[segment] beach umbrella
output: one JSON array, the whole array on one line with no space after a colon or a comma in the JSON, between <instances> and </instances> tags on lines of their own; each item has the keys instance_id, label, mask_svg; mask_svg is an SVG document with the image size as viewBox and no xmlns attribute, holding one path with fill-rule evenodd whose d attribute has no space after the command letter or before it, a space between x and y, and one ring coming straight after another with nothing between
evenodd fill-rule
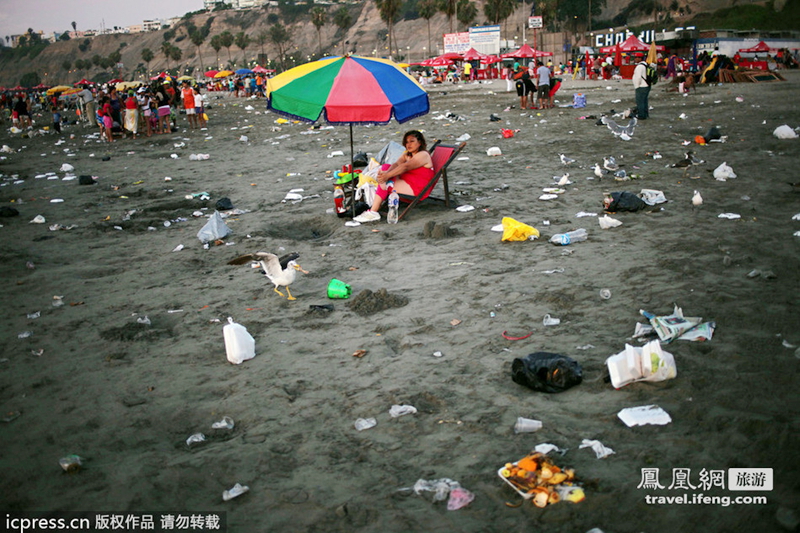
<instances>
[{"instance_id":1,"label":"beach umbrella","mask_svg":"<svg viewBox=\"0 0 800 533\"><path fill-rule=\"evenodd\" d=\"M58 93L63 92L72 88L72 87L68 86L60 85L58 86L52 87L46 91L47 96L48 95L52 95Z\"/></svg>"},{"instance_id":2,"label":"beach umbrella","mask_svg":"<svg viewBox=\"0 0 800 533\"><path fill-rule=\"evenodd\" d=\"M256 65L252 70L253 73L267 73L270 71L269 70L259 65Z\"/></svg>"},{"instance_id":3,"label":"beach umbrella","mask_svg":"<svg viewBox=\"0 0 800 533\"><path fill-rule=\"evenodd\" d=\"M113 84L122 83L124 80L116 78L111 80L110 80L106 83Z\"/></svg>"},{"instance_id":4,"label":"beach umbrella","mask_svg":"<svg viewBox=\"0 0 800 533\"><path fill-rule=\"evenodd\" d=\"M234 74L234 72L227 70L223 70L218 72L212 77L217 78L222 78L230 76Z\"/></svg>"},{"instance_id":5,"label":"beach umbrella","mask_svg":"<svg viewBox=\"0 0 800 533\"><path fill-rule=\"evenodd\" d=\"M652 41L647 56L646 61L648 64L653 63L657 63L657 50L656 41Z\"/></svg>"},{"instance_id":6,"label":"beach umbrella","mask_svg":"<svg viewBox=\"0 0 800 533\"><path fill-rule=\"evenodd\" d=\"M251 70L246 68L242 68L235 71L235 74L240 76L245 75L253 74L253 70Z\"/></svg>"},{"instance_id":7,"label":"beach umbrella","mask_svg":"<svg viewBox=\"0 0 800 533\"><path fill-rule=\"evenodd\" d=\"M454 52L448 52L437 57L441 58L453 60L462 60L463 58L462 54L461 54Z\"/></svg>"},{"instance_id":8,"label":"beach umbrella","mask_svg":"<svg viewBox=\"0 0 800 533\"><path fill-rule=\"evenodd\" d=\"M205 76L213 78L219 71L217 70L210 70L205 72Z\"/></svg>"},{"instance_id":9,"label":"beach umbrella","mask_svg":"<svg viewBox=\"0 0 800 533\"><path fill-rule=\"evenodd\" d=\"M92 85L95 83L93 82L88 80L84 78L79 81L73 84L73 86L84 85Z\"/></svg>"},{"instance_id":10,"label":"beach umbrella","mask_svg":"<svg viewBox=\"0 0 800 533\"><path fill-rule=\"evenodd\" d=\"M424 60L420 65L427 66L437 67L453 65L455 63L451 59L439 57L435 58Z\"/></svg>"},{"instance_id":11,"label":"beach umbrella","mask_svg":"<svg viewBox=\"0 0 800 533\"><path fill-rule=\"evenodd\" d=\"M195 81L193 76L184 75L177 78L177 81Z\"/></svg>"},{"instance_id":12,"label":"beach umbrella","mask_svg":"<svg viewBox=\"0 0 800 533\"><path fill-rule=\"evenodd\" d=\"M268 80L266 90L268 101L268 109L280 114L311 123L324 119L328 124L349 125L350 131L351 163L354 159L353 138L353 124L388 124L393 117L400 124L428 113L430 109L428 95L416 80L393 62L387 59L345 55L325 58L290 69Z\"/></svg>"}]
</instances>

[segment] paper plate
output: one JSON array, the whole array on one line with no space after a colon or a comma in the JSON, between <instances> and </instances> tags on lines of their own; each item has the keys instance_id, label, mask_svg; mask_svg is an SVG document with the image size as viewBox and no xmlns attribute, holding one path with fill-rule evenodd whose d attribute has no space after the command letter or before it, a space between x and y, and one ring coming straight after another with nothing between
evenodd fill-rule
<instances>
[{"instance_id":1,"label":"paper plate","mask_svg":"<svg viewBox=\"0 0 800 533\"><path fill-rule=\"evenodd\" d=\"M559 197L557 194L544 194L539 197L539 200L550 200L555 199Z\"/></svg>"}]
</instances>

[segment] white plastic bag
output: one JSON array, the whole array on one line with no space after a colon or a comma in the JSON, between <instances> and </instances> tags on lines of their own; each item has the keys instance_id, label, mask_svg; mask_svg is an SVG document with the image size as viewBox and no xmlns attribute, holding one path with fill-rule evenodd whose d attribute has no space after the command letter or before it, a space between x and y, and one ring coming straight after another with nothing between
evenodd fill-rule
<instances>
[{"instance_id":1,"label":"white plastic bag","mask_svg":"<svg viewBox=\"0 0 800 533\"><path fill-rule=\"evenodd\" d=\"M604 217L598 217L598 221L601 229L608 229L622 225L622 222L607 215L602 216Z\"/></svg>"},{"instance_id":2,"label":"white plastic bag","mask_svg":"<svg viewBox=\"0 0 800 533\"><path fill-rule=\"evenodd\" d=\"M240 364L245 361L253 358L255 355L254 347L255 343L253 338L247 331L245 327L233 321L232 317L228 317L228 324L223 327L223 332L226 350L227 358L232 364Z\"/></svg>"},{"instance_id":3,"label":"white plastic bag","mask_svg":"<svg viewBox=\"0 0 800 533\"><path fill-rule=\"evenodd\" d=\"M639 381L657 382L675 378L677 374L677 370L673 355L662 350L659 340L654 340L639 348L626 344L625 350L616 355L609 357L606 361L613 386L618 389L628 384Z\"/></svg>"},{"instance_id":4,"label":"white plastic bag","mask_svg":"<svg viewBox=\"0 0 800 533\"><path fill-rule=\"evenodd\" d=\"M198 239L204 244L210 242L223 238L229 234L230 230L222 218L219 212L215 210L214 214L197 234Z\"/></svg>"},{"instance_id":5,"label":"white plastic bag","mask_svg":"<svg viewBox=\"0 0 800 533\"><path fill-rule=\"evenodd\" d=\"M790 127L784 124L776 128L773 133L774 136L780 139L790 139L797 138L798 134Z\"/></svg>"},{"instance_id":6,"label":"white plastic bag","mask_svg":"<svg viewBox=\"0 0 800 533\"><path fill-rule=\"evenodd\" d=\"M713 175L716 180L721 181L728 179L736 178L737 176L733 171L732 167L728 166L726 162L724 162L713 171Z\"/></svg>"}]
</instances>

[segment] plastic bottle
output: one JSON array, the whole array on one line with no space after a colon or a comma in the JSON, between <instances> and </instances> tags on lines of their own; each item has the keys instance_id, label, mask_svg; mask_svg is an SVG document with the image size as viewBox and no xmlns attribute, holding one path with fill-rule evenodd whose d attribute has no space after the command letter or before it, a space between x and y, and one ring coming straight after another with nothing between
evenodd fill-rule
<instances>
[{"instance_id":1,"label":"plastic bottle","mask_svg":"<svg viewBox=\"0 0 800 533\"><path fill-rule=\"evenodd\" d=\"M343 188L340 186L336 186L334 189L334 195L335 209L337 214L344 213L345 211L344 203L345 195Z\"/></svg>"},{"instance_id":2,"label":"plastic bottle","mask_svg":"<svg viewBox=\"0 0 800 533\"><path fill-rule=\"evenodd\" d=\"M388 198L388 207L387 222L390 224L396 224L398 221L399 197L396 191L392 191Z\"/></svg>"},{"instance_id":3,"label":"plastic bottle","mask_svg":"<svg viewBox=\"0 0 800 533\"><path fill-rule=\"evenodd\" d=\"M582 228L562 234L556 234L551 237L550 242L557 245L567 245L572 243L579 242L587 240L588 236L587 231Z\"/></svg>"}]
</instances>

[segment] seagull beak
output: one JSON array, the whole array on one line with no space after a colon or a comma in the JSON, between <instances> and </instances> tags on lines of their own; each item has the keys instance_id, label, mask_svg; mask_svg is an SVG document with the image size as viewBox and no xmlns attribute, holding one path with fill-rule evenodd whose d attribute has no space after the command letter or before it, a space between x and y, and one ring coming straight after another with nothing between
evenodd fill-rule
<instances>
[{"instance_id":1,"label":"seagull beak","mask_svg":"<svg viewBox=\"0 0 800 533\"><path fill-rule=\"evenodd\" d=\"M308 274L309 272L301 268L301 266L295 263L294 268L297 270L304 273L304 274Z\"/></svg>"}]
</instances>

